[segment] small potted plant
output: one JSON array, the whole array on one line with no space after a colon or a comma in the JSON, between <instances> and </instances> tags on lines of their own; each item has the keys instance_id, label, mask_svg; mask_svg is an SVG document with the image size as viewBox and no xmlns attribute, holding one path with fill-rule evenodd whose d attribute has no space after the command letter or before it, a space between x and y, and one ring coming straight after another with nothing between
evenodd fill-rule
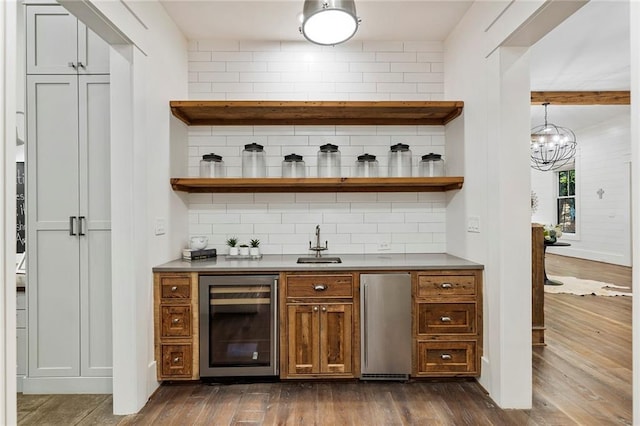
<instances>
[{"instance_id":1,"label":"small potted plant","mask_svg":"<svg viewBox=\"0 0 640 426\"><path fill-rule=\"evenodd\" d=\"M251 241L250 239L250 255L253 256L259 256L260 254L260 250L259 246L260 244L260 240L256 239L252 239Z\"/></svg>"},{"instance_id":2,"label":"small potted plant","mask_svg":"<svg viewBox=\"0 0 640 426\"><path fill-rule=\"evenodd\" d=\"M243 244L239 245L239 254L242 256L248 256L249 254L249 246L246 244Z\"/></svg>"},{"instance_id":3,"label":"small potted plant","mask_svg":"<svg viewBox=\"0 0 640 426\"><path fill-rule=\"evenodd\" d=\"M238 247L236 247L238 240L236 237L232 237L228 239L227 239L226 243L229 248L229 255L238 255L239 249L238 251Z\"/></svg>"}]
</instances>

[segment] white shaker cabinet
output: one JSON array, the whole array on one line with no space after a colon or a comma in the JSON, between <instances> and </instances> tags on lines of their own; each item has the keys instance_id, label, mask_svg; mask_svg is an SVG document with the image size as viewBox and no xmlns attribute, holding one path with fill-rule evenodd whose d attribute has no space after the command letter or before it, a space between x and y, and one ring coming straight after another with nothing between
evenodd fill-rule
<instances>
[{"instance_id":1,"label":"white shaker cabinet","mask_svg":"<svg viewBox=\"0 0 640 426\"><path fill-rule=\"evenodd\" d=\"M110 392L112 368L110 177L110 95L108 75L35 74L27 76L27 184L28 370L23 389L27 392Z\"/></svg>"},{"instance_id":2,"label":"white shaker cabinet","mask_svg":"<svg viewBox=\"0 0 640 426\"><path fill-rule=\"evenodd\" d=\"M28 6L26 10L27 66L27 74L109 74L109 45L61 6L57 5L42 6Z\"/></svg>"}]
</instances>

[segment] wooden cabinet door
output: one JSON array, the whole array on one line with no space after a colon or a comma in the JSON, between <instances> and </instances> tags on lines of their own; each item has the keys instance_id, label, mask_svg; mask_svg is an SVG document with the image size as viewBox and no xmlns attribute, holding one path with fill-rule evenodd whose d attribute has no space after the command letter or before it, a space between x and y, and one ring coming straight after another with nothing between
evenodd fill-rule
<instances>
[{"instance_id":1,"label":"wooden cabinet door","mask_svg":"<svg viewBox=\"0 0 640 426\"><path fill-rule=\"evenodd\" d=\"M306 304L304 305L287 305L287 312L288 334L288 374L311 374L319 372L319 308L317 304Z\"/></svg>"},{"instance_id":2,"label":"wooden cabinet door","mask_svg":"<svg viewBox=\"0 0 640 426\"><path fill-rule=\"evenodd\" d=\"M320 308L320 372L332 374L343 374L352 372L352 316L353 306L350 304L322 304Z\"/></svg>"}]
</instances>

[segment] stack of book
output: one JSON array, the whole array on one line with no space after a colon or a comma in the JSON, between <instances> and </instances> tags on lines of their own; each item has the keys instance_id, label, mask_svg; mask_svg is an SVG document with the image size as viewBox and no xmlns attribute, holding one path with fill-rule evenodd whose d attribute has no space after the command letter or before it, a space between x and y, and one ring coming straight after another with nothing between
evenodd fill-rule
<instances>
[{"instance_id":1,"label":"stack of book","mask_svg":"<svg viewBox=\"0 0 640 426\"><path fill-rule=\"evenodd\" d=\"M205 248L206 249L183 249L182 256L183 260L191 261L196 260L201 260L213 258L217 257L216 249L214 248L209 249Z\"/></svg>"}]
</instances>

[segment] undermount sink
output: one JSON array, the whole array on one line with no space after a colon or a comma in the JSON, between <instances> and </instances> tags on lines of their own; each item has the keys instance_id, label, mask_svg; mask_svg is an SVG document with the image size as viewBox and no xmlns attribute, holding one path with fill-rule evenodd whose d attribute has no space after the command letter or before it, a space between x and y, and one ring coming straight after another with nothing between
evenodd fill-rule
<instances>
[{"instance_id":1,"label":"undermount sink","mask_svg":"<svg viewBox=\"0 0 640 426\"><path fill-rule=\"evenodd\" d=\"M341 259L338 257L300 257L297 259L297 263L306 263L310 264L323 263L342 263Z\"/></svg>"}]
</instances>

